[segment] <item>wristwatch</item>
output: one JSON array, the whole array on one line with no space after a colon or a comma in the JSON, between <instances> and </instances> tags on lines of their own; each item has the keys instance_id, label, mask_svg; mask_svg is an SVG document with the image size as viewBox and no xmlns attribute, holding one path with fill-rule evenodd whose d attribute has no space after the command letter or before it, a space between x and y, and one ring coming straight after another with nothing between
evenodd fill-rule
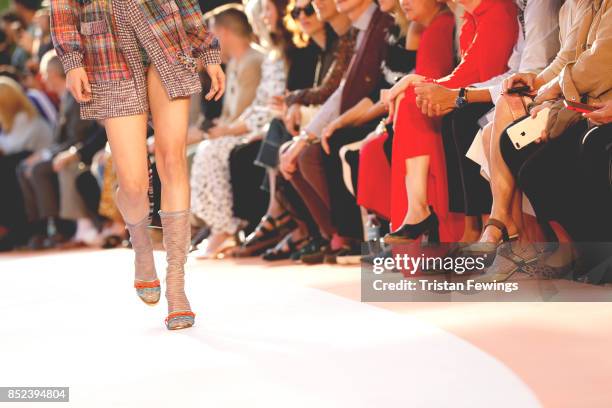
<instances>
[{"instance_id":1,"label":"wristwatch","mask_svg":"<svg viewBox=\"0 0 612 408\"><path fill-rule=\"evenodd\" d=\"M467 104L468 106L467 95L467 89L465 88L461 88L459 92L459 94L455 101L455 107L459 109L464 108Z\"/></svg>"},{"instance_id":2,"label":"wristwatch","mask_svg":"<svg viewBox=\"0 0 612 408\"><path fill-rule=\"evenodd\" d=\"M305 131L301 131L298 136L296 136L292 139L295 141L302 141L306 143L307 144L313 144L317 142L319 140L315 137L316 138L311 138L309 134Z\"/></svg>"}]
</instances>

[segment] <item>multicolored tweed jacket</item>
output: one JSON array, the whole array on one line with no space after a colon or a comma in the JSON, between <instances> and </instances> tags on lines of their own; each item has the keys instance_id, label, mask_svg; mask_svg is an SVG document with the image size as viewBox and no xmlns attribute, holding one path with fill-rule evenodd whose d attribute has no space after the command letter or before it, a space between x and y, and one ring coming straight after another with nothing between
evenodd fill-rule
<instances>
[{"instance_id":1,"label":"multicolored tweed jacket","mask_svg":"<svg viewBox=\"0 0 612 408\"><path fill-rule=\"evenodd\" d=\"M51 0L51 30L53 43L66 72L74 68L83 66L91 79L95 82L118 81L130 79L131 73L124 57L118 47L116 24L112 11L111 0ZM203 23L201 10L196 0L121 0L136 2L141 9L161 49L172 64L182 63L195 71L195 58L200 58L205 65L221 63L219 42Z\"/></svg>"}]
</instances>

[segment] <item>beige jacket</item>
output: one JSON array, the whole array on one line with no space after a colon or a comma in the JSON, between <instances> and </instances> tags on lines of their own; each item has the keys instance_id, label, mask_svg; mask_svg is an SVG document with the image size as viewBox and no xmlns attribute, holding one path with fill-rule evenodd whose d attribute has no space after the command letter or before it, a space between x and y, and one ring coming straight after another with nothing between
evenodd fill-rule
<instances>
[{"instance_id":1,"label":"beige jacket","mask_svg":"<svg viewBox=\"0 0 612 408\"><path fill-rule=\"evenodd\" d=\"M591 10L591 0L566 0L559 12L559 31L560 49L552 62L540 74L545 84L558 76L567 63L573 61L576 55L576 49L577 35L580 28L582 20L585 18L585 14Z\"/></svg>"},{"instance_id":2,"label":"beige jacket","mask_svg":"<svg viewBox=\"0 0 612 408\"><path fill-rule=\"evenodd\" d=\"M264 54L252 46L239 60L231 59L228 63L226 69L226 92L224 96L222 111L219 121L224 124L232 124L254 100L259 83L261 79L261 69L264 58Z\"/></svg>"},{"instance_id":3,"label":"beige jacket","mask_svg":"<svg viewBox=\"0 0 612 408\"><path fill-rule=\"evenodd\" d=\"M580 101L581 96L587 96L587 103L598 102L605 102L612 99L612 0L592 0L591 9L586 15L577 34L577 42L576 55L573 61L567 64L560 74L560 84L565 98L569 100Z\"/></svg>"}]
</instances>

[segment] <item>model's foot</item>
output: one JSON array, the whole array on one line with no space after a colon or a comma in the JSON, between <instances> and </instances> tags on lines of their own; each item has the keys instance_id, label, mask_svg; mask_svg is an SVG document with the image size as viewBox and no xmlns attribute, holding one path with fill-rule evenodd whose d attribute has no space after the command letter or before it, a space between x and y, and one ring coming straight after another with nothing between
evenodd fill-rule
<instances>
[{"instance_id":1,"label":"model's foot","mask_svg":"<svg viewBox=\"0 0 612 408\"><path fill-rule=\"evenodd\" d=\"M192 311L184 289L185 287L185 275L184 266L190 244L190 233L189 210L167 212L165 211L159 211L163 232L163 242L166 252L167 265L166 286L166 290L165 295L168 302L168 315L165 321L166 327L170 330L181 329L191 327L194 323L195 315Z\"/></svg>"},{"instance_id":2,"label":"model's foot","mask_svg":"<svg viewBox=\"0 0 612 408\"><path fill-rule=\"evenodd\" d=\"M148 232L149 216L134 224L126 223L126 227L130 234L130 242L134 251L134 257L135 273L134 286L138 295L142 301L148 304L156 304L160 298L160 284L156 273L151 239Z\"/></svg>"}]
</instances>

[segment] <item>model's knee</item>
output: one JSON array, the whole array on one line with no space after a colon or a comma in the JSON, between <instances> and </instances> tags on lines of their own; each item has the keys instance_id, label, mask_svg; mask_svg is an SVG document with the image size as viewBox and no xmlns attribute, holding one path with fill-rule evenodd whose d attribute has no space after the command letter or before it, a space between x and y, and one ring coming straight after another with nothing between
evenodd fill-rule
<instances>
[{"instance_id":1,"label":"model's knee","mask_svg":"<svg viewBox=\"0 0 612 408\"><path fill-rule=\"evenodd\" d=\"M165 152L156 156L156 163L158 172L162 180L170 178L171 179L186 176L186 158L184 152L172 152Z\"/></svg>"},{"instance_id":2,"label":"model's knee","mask_svg":"<svg viewBox=\"0 0 612 408\"><path fill-rule=\"evenodd\" d=\"M138 178L134 177L126 180L119 180L119 193L127 200L132 202L136 202L143 199L145 197L147 197L148 193L149 183L148 178Z\"/></svg>"}]
</instances>

